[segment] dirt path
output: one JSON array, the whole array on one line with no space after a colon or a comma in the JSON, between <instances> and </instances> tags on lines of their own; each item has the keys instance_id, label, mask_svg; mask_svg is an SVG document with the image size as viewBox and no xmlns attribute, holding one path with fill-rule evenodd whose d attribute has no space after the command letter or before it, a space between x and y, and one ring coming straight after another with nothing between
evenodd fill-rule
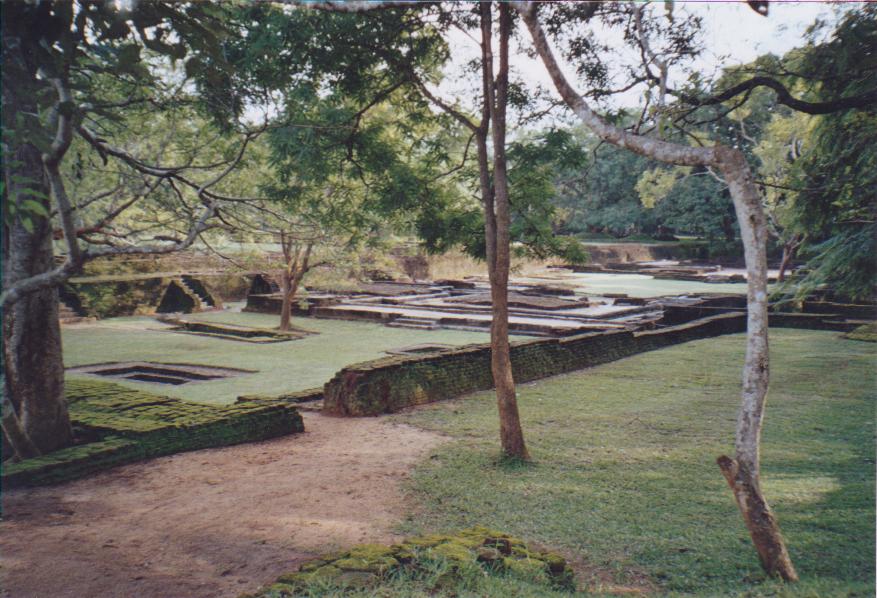
<instances>
[{"instance_id":1,"label":"dirt path","mask_svg":"<svg viewBox=\"0 0 877 598\"><path fill-rule=\"evenodd\" d=\"M305 413L306 434L253 444L186 453L122 467L65 485L5 492L0 533L1 596L16 597L232 597L268 582L314 554L365 541L387 542L396 539L390 530L405 509L399 485L413 465L443 439L438 435L378 418L341 419Z\"/></svg>"}]
</instances>

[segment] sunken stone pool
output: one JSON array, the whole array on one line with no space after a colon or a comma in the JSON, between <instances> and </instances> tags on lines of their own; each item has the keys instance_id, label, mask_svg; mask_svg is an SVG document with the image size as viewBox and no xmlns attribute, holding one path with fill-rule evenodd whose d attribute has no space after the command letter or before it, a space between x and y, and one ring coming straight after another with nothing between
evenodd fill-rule
<instances>
[{"instance_id":1,"label":"sunken stone pool","mask_svg":"<svg viewBox=\"0 0 877 598\"><path fill-rule=\"evenodd\" d=\"M193 364L165 363L135 361L137 362L113 362L80 366L71 368L67 371L105 377L135 381L172 385L180 385L192 382L222 379L254 372L247 370Z\"/></svg>"}]
</instances>

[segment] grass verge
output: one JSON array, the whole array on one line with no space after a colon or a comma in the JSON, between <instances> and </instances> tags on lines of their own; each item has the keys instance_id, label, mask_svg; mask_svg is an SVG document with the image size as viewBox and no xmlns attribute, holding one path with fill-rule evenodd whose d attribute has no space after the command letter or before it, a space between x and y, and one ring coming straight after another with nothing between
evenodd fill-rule
<instances>
[{"instance_id":1,"label":"grass verge","mask_svg":"<svg viewBox=\"0 0 877 598\"><path fill-rule=\"evenodd\" d=\"M743 353L742 334L689 343L519 387L519 405L533 463L524 465L497 463L497 422L492 392L481 393L396 416L397 420L457 437L415 470L410 487L419 508L402 526L407 533L442 532L478 523L562 549L587 565L583 586L598 593L620 588L653 588L660 594L726 596L874 596L874 483L875 365L873 345L849 341L832 332L772 330L773 376L765 423L762 461L764 490L777 515L802 581L794 587L763 579L753 547L732 498L715 464L715 457L732 450Z\"/></svg>"}]
</instances>

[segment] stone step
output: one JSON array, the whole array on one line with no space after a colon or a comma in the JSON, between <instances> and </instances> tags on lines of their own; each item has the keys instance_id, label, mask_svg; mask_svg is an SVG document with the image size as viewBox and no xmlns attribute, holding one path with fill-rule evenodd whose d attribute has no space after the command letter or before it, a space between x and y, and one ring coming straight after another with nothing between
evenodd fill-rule
<instances>
[{"instance_id":1,"label":"stone step","mask_svg":"<svg viewBox=\"0 0 877 598\"><path fill-rule=\"evenodd\" d=\"M388 323L387 326L396 327L432 330L439 328L439 326L435 321L421 318L416 318L400 317Z\"/></svg>"},{"instance_id":2,"label":"stone step","mask_svg":"<svg viewBox=\"0 0 877 598\"><path fill-rule=\"evenodd\" d=\"M59 297L59 321L62 323L74 323L91 320L86 315L64 301L64 299Z\"/></svg>"},{"instance_id":3,"label":"stone step","mask_svg":"<svg viewBox=\"0 0 877 598\"><path fill-rule=\"evenodd\" d=\"M480 327L482 326L477 326L458 324L460 325L452 324L447 324L442 326L442 328L452 330L466 331L471 332L479 332L483 333L491 331L489 326Z\"/></svg>"},{"instance_id":4,"label":"stone step","mask_svg":"<svg viewBox=\"0 0 877 598\"><path fill-rule=\"evenodd\" d=\"M215 307L213 300L208 296L203 293L198 291L190 282L187 278L183 277L181 281L183 285L191 294L195 295L199 299L203 306L210 307Z\"/></svg>"}]
</instances>

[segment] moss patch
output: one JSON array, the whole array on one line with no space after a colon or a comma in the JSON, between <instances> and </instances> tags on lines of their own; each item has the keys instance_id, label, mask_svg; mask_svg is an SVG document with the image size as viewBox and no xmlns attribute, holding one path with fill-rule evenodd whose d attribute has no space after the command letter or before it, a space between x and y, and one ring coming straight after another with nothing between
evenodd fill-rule
<instances>
[{"instance_id":1,"label":"moss patch","mask_svg":"<svg viewBox=\"0 0 877 598\"><path fill-rule=\"evenodd\" d=\"M4 487L46 484L69 480L106 468L147 458L191 450L255 441L303 431L303 422L296 408L284 401L255 401L220 407L185 402L102 381L67 380L66 391L70 415L74 427L81 435L98 441L66 448L40 457L4 466L2 480Z\"/></svg>"},{"instance_id":2,"label":"moss patch","mask_svg":"<svg viewBox=\"0 0 877 598\"><path fill-rule=\"evenodd\" d=\"M842 336L846 339L870 342L877 342L877 322L873 322L858 327Z\"/></svg>"},{"instance_id":3,"label":"moss patch","mask_svg":"<svg viewBox=\"0 0 877 598\"><path fill-rule=\"evenodd\" d=\"M254 594L244 594L240 598L272 598L278 596L311 596L323 594L336 595L339 591L352 592L381 585L392 579L404 578L414 583L428 581L426 591L465 585L468 577L482 578L486 576L513 577L521 581L543 585L547 589L573 589L573 572L562 556L529 549L521 540L479 525L450 535L430 535L411 538L400 544L390 545L368 544L356 546L345 552L328 555L302 565L298 572L281 575L277 581ZM495 558L487 559L482 557L488 553L495 554Z\"/></svg>"}]
</instances>

